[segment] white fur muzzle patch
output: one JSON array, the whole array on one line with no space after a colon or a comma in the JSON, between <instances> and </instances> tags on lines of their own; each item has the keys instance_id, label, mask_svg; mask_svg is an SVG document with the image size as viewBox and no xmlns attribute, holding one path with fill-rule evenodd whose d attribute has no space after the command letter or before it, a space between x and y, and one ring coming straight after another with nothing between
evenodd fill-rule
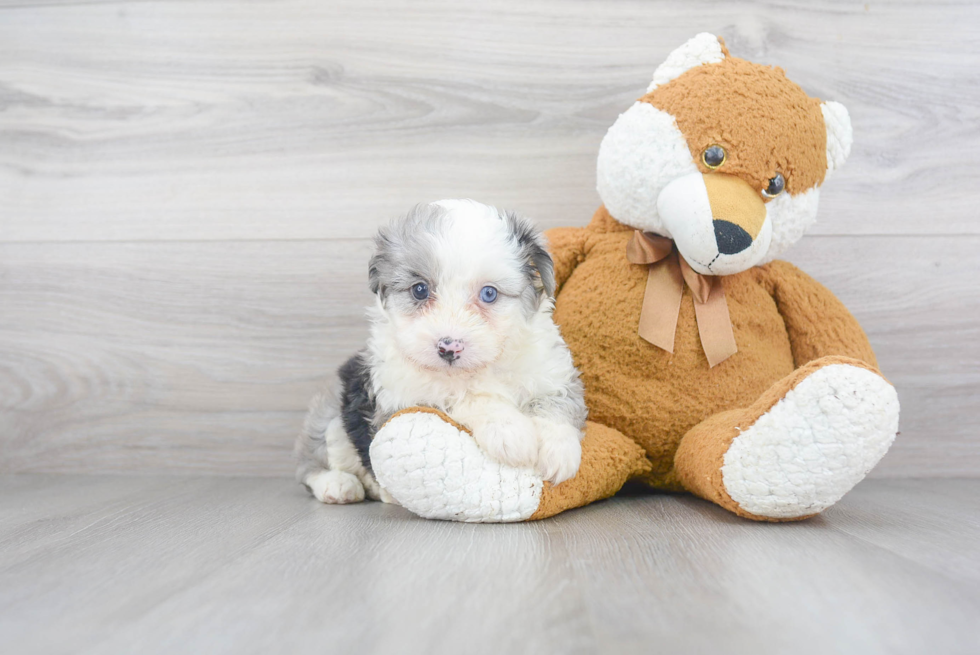
<instances>
[{"instance_id":1,"label":"white fur muzzle patch","mask_svg":"<svg viewBox=\"0 0 980 655\"><path fill-rule=\"evenodd\" d=\"M874 467L892 444L898 429L899 403L895 389L879 375L862 368L846 365L830 365L818 370L802 381L753 425L736 438L725 455L722 475L726 491L745 511L768 518L793 518L817 513L834 504Z\"/></svg>"},{"instance_id":2,"label":"white fur muzzle patch","mask_svg":"<svg viewBox=\"0 0 980 655\"><path fill-rule=\"evenodd\" d=\"M378 482L403 507L424 518L468 522L514 522L528 519L538 508L543 486L542 478L531 468L513 468L490 460L471 436L431 413L411 413L395 417L376 434L370 448L372 466Z\"/></svg>"},{"instance_id":3,"label":"white fur muzzle patch","mask_svg":"<svg viewBox=\"0 0 980 655\"><path fill-rule=\"evenodd\" d=\"M597 163L597 191L607 209L617 220L635 228L668 236L658 212L658 198L665 187L677 178L698 172L686 140L671 115L644 102L636 102L611 126L601 143Z\"/></svg>"}]
</instances>

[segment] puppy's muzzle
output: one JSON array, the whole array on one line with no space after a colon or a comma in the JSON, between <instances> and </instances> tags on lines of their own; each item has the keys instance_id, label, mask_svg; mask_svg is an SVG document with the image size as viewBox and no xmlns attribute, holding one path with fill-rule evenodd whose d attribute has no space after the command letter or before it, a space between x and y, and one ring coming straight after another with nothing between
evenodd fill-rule
<instances>
[{"instance_id":1,"label":"puppy's muzzle","mask_svg":"<svg viewBox=\"0 0 980 655\"><path fill-rule=\"evenodd\" d=\"M440 340L437 345L439 357L451 364L459 358L461 353L464 349L461 341L449 337L445 337Z\"/></svg>"}]
</instances>

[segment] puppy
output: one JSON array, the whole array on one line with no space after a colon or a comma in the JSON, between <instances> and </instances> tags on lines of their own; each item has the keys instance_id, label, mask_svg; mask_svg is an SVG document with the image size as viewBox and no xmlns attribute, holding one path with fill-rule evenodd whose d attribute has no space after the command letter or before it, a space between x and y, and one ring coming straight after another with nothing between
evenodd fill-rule
<instances>
[{"instance_id":1,"label":"puppy","mask_svg":"<svg viewBox=\"0 0 980 655\"><path fill-rule=\"evenodd\" d=\"M373 477L368 451L373 435L396 411L413 406L436 407L472 430L475 440L492 459L516 467L536 466L542 477L556 484L574 476L580 464L582 431L587 416L581 380L552 316L555 283L553 265L542 235L525 218L468 200L449 200L417 207L378 232L369 269L369 283L377 301L368 310L371 332L366 346L339 369L337 393L315 396L296 446L299 463L296 478L324 503L350 503L368 498L392 501Z\"/></svg>"}]
</instances>

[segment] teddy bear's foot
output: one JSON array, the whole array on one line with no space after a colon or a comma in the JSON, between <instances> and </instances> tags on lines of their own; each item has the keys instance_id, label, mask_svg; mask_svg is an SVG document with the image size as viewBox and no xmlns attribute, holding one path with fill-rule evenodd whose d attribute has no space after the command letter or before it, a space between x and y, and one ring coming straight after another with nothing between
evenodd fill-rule
<instances>
[{"instance_id":1,"label":"teddy bear's foot","mask_svg":"<svg viewBox=\"0 0 980 655\"><path fill-rule=\"evenodd\" d=\"M378 431L371 444L370 453L374 473L381 485L397 503L425 518L471 522L506 522L526 520L538 509L543 485L542 477L530 467L516 468L501 464L489 458L465 429L434 410L419 409L397 415Z\"/></svg>"},{"instance_id":2,"label":"teddy bear's foot","mask_svg":"<svg viewBox=\"0 0 980 655\"><path fill-rule=\"evenodd\" d=\"M744 511L769 518L795 518L815 514L834 504L866 475L879 461L893 442L898 426L899 403L894 388L879 375L864 368L840 364L821 368L803 380L780 401L733 441L724 458L722 477L727 493Z\"/></svg>"},{"instance_id":3,"label":"teddy bear's foot","mask_svg":"<svg viewBox=\"0 0 980 655\"><path fill-rule=\"evenodd\" d=\"M574 477L558 485L543 481L541 473L530 467L511 467L494 461L481 450L468 430L437 410L413 407L396 415L376 433L370 449L373 472L384 491L395 502L425 518L471 522L508 522L539 519L613 495L630 477L649 470L650 465L640 447L615 429L588 422L581 446L581 465Z\"/></svg>"},{"instance_id":4,"label":"teddy bear's foot","mask_svg":"<svg viewBox=\"0 0 980 655\"><path fill-rule=\"evenodd\" d=\"M877 464L893 442L898 427L899 405L895 389L875 371L860 362L843 358L826 358L807 365L773 387L759 402L746 410L735 410L709 418L686 435L675 459L681 479L690 490L744 516L761 520L792 520L812 516L837 502Z\"/></svg>"}]
</instances>

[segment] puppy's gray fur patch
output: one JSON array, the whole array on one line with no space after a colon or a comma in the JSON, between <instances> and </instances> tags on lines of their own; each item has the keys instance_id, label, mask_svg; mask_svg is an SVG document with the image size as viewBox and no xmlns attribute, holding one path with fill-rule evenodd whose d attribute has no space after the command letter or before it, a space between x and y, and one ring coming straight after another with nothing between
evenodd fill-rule
<instances>
[{"instance_id":1,"label":"puppy's gray fur patch","mask_svg":"<svg viewBox=\"0 0 980 655\"><path fill-rule=\"evenodd\" d=\"M553 298L556 285L553 261L547 250L545 239L538 229L527 219L514 212L501 212L500 215L507 225L519 254L519 259L524 262L524 272L529 282L522 295L526 313L530 314L537 310L543 298Z\"/></svg>"},{"instance_id":2,"label":"puppy's gray fur patch","mask_svg":"<svg viewBox=\"0 0 980 655\"><path fill-rule=\"evenodd\" d=\"M311 400L303 425L294 445L294 451L298 464L296 474L297 481L303 483L309 474L322 470L330 468L327 455L327 448L325 435L330 422L340 414L339 403L333 390L328 388L317 393Z\"/></svg>"},{"instance_id":3,"label":"puppy's gray fur patch","mask_svg":"<svg viewBox=\"0 0 980 655\"><path fill-rule=\"evenodd\" d=\"M435 204L418 204L403 217L381 228L375 237L375 252L369 264L369 287L384 303L392 292L408 290L412 285L421 280L432 286L439 277L438 258L433 254L434 238L440 231L448 211Z\"/></svg>"}]
</instances>

